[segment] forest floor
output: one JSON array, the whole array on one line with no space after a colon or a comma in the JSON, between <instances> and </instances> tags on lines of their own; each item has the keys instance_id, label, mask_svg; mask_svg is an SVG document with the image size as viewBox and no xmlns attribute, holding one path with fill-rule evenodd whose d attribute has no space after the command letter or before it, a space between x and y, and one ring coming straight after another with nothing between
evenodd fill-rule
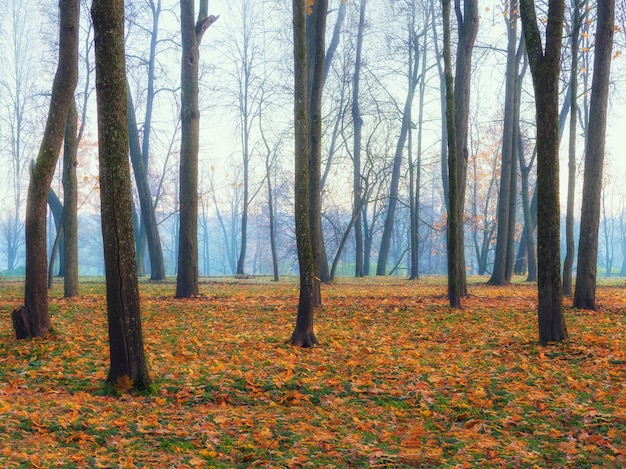
<instances>
[{"instance_id":1,"label":"forest floor","mask_svg":"<svg viewBox=\"0 0 626 469\"><path fill-rule=\"evenodd\" d=\"M141 284L143 328L152 378L158 387L157 395L105 395L103 384L109 366L104 282L82 282L80 298L63 299L61 285L51 291L50 311L54 332L47 338L16 342L9 313L22 302L23 284L0 279L0 467L221 467L331 468L338 467L552 467L624 467L626 463L626 291L623 282L598 288L599 312L574 310L566 298L567 342L541 347L537 344L536 286L519 282L507 287L491 287L476 279L462 310L449 310L442 278L411 282L402 278L345 280L323 287L324 306L316 312L315 327L321 347L299 350L286 344L295 324L297 285L293 278L276 284L263 279L223 279L203 279L199 298L174 300L174 283Z\"/></svg>"}]
</instances>

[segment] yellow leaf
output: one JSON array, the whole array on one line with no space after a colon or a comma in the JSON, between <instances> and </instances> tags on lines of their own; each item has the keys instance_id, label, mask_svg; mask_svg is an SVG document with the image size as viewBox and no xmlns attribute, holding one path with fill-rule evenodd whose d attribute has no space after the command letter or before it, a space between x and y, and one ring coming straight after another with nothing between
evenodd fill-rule
<instances>
[{"instance_id":1,"label":"yellow leaf","mask_svg":"<svg viewBox=\"0 0 626 469\"><path fill-rule=\"evenodd\" d=\"M117 378L116 383L113 387L117 391L121 393L127 392L132 389L133 385L133 381L128 375L124 375Z\"/></svg>"}]
</instances>

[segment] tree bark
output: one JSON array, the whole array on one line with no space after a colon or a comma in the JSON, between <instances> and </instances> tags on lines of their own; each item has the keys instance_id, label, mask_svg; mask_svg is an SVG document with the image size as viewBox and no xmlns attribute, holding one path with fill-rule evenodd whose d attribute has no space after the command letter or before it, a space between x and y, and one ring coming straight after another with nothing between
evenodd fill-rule
<instances>
[{"instance_id":1,"label":"tree bark","mask_svg":"<svg viewBox=\"0 0 626 469\"><path fill-rule=\"evenodd\" d=\"M51 187L48 192L47 202L51 212L56 232L54 243L49 257L50 259L48 266L48 289L52 288L54 281L54 266L56 257L58 253L59 245L63 245L63 204L53 188ZM60 255L58 275L63 275L64 265L64 259Z\"/></svg>"},{"instance_id":2,"label":"tree bark","mask_svg":"<svg viewBox=\"0 0 626 469\"><path fill-rule=\"evenodd\" d=\"M576 286L574 296L574 307L584 309L596 310L595 300L597 267L598 239L604 158L608 94L613 42L615 14L615 0L607 0L597 3L597 22L593 76L590 105L588 134L586 143L580 232L578 254Z\"/></svg>"},{"instance_id":3,"label":"tree bark","mask_svg":"<svg viewBox=\"0 0 626 469\"><path fill-rule=\"evenodd\" d=\"M317 308L322 305L321 288L321 281L328 281L328 268L323 236L321 220L321 163L322 141L322 99L324 83L325 51L325 37L328 0L316 0L311 12L306 21L307 76L308 104L308 124L310 152L309 157L309 202L312 245L315 269L314 282L314 304Z\"/></svg>"},{"instance_id":4,"label":"tree bark","mask_svg":"<svg viewBox=\"0 0 626 469\"><path fill-rule=\"evenodd\" d=\"M45 129L36 162L31 168L31 173L27 199L25 231L26 241L26 269L24 310L21 315L24 325L22 332L16 329L16 336L42 336L47 334L50 328L47 291L46 218L47 198L63 139L68 110L76 87L78 67L79 0L60 0L59 7L60 26L59 31L59 60L53 84L50 105Z\"/></svg>"},{"instance_id":5,"label":"tree bark","mask_svg":"<svg viewBox=\"0 0 626 469\"><path fill-rule=\"evenodd\" d=\"M181 152L179 178L180 213L177 284L175 296L180 299L198 295L198 251L197 228L198 206L198 167L199 133L198 80L199 45L204 32L217 18L212 15L208 17L208 0L201 0L197 20L194 25L194 0L180 0L181 14L182 59L181 64Z\"/></svg>"},{"instance_id":6,"label":"tree bark","mask_svg":"<svg viewBox=\"0 0 626 469\"><path fill-rule=\"evenodd\" d=\"M564 340L567 336L562 299L562 288L560 270L560 218L559 195L559 116L558 111L559 77L563 22L564 18L564 0L549 0L544 53L533 0L521 0L520 6L525 42L532 74L535 96L537 137L537 181L538 201L537 212L538 222L537 243L538 265L538 318L539 342L543 345Z\"/></svg>"},{"instance_id":7,"label":"tree bark","mask_svg":"<svg viewBox=\"0 0 626 469\"><path fill-rule=\"evenodd\" d=\"M515 120L515 102L517 70L517 56L516 52L517 40L517 20L516 5L509 4L505 20L507 27L507 60L505 80L505 95L501 161L501 173L498 203L498 208L496 248L492 275L488 283L494 285L506 285L511 279L507 279L506 270L510 239L509 234L510 218L515 216L515 212L510 210L511 206L512 185L516 183L513 170L514 152L517 142L514 131L517 127Z\"/></svg>"},{"instance_id":8,"label":"tree bark","mask_svg":"<svg viewBox=\"0 0 626 469\"><path fill-rule=\"evenodd\" d=\"M79 292L78 267L78 221L77 217L78 201L78 192L76 172L78 143L77 138L77 126L78 117L74 98L69 107L65 131L63 170L63 176L62 180L64 193L64 203L62 219L63 235L64 240L63 247L64 269L64 297L68 298L78 296Z\"/></svg>"},{"instance_id":9,"label":"tree bark","mask_svg":"<svg viewBox=\"0 0 626 469\"><path fill-rule=\"evenodd\" d=\"M361 217L361 213L363 193L361 169L361 141L363 121L361 117L359 102L361 59L362 51L363 37L365 22L366 0L361 0L359 12L359 22L357 31L355 64L354 68L352 102L352 116L354 133L353 140L353 212L356 217L354 221L355 249L355 277L361 277L364 275L363 270L363 261L364 257L363 244L363 230ZM331 280L334 276L334 269L331 267Z\"/></svg>"},{"instance_id":10,"label":"tree bark","mask_svg":"<svg viewBox=\"0 0 626 469\"><path fill-rule=\"evenodd\" d=\"M571 34L571 58L570 81L571 110L569 128L568 155L568 175L567 198L566 221L566 254L563 266L563 292L565 296L571 296L573 290L572 285L574 254L575 256L574 222L574 210L576 167L576 150L578 107L577 103L578 85L579 39L581 24L581 12L582 2L579 0L572 0L573 18L573 28Z\"/></svg>"},{"instance_id":11,"label":"tree bark","mask_svg":"<svg viewBox=\"0 0 626 469\"><path fill-rule=\"evenodd\" d=\"M313 324L314 318L314 283L315 269L309 217L310 190L309 185L310 180L308 169L310 158L310 151L308 123L309 116L308 109L306 26L306 18L305 3L300 0L293 0L294 76L295 172L295 218L296 240L300 273L300 290L296 325L290 340L291 345L302 347L313 347L319 344L314 332Z\"/></svg>"},{"instance_id":12,"label":"tree bark","mask_svg":"<svg viewBox=\"0 0 626 469\"><path fill-rule=\"evenodd\" d=\"M128 82L126 82L127 90L127 103L128 125L130 156L136 185L139 196L141 219L141 224L144 228L149 251L150 261L151 280L156 281L165 279L165 272L160 238L150 189L148 184L146 166L141 152L135 110Z\"/></svg>"},{"instance_id":13,"label":"tree bark","mask_svg":"<svg viewBox=\"0 0 626 469\"><path fill-rule=\"evenodd\" d=\"M461 308L461 298L462 294L458 261L459 241L459 218L458 214L459 206L458 170L457 151L457 134L455 126L455 118L454 79L452 73L450 19L450 0L442 0L443 10L443 52L446 95L447 152L448 188L447 239L448 292L449 305L453 308Z\"/></svg>"},{"instance_id":14,"label":"tree bark","mask_svg":"<svg viewBox=\"0 0 626 469\"><path fill-rule=\"evenodd\" d=\"M472 55L474 45L478 30L479 17L477 0L464 0L463 5L463 12L461 12L460 0L455 0L455 10L457 19L459 36L456 54L456 62L454 84L454 114L456 135L458 200L459 206L457 214L458 218L458 245L457 258L460 288L461 295L467 296L466 269L464 247L464 222L465 192L467 177L467 167L469 154L468 143L468 129Z\"/></svg>"},{"instance_id":15,"label":"tree bark","mask_svg":"<svg viewBox=\"0 0 626 469\"><path fill-rule=\"evenodd\" d=\"M136 389L147 389L151 384L144 352L139 300L136 260L132 224L132 199L130 178L128 129L127 124L127 98L124 41L124 5L122 0L93 0L91 12L94 28L96 71L96 90L98 109L98 133L102 227L105 261L110 358L110 367L107 378L107 383L116 384L120 378L128 377Z\"/></svg>"}]
</instances>

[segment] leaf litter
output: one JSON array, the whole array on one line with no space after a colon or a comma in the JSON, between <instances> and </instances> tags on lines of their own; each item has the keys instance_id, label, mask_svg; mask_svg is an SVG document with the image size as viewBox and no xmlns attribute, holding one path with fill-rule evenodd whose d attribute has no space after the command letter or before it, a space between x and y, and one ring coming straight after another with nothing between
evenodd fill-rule
<instances>
[{"instance_id":1,"label":"leaf litter","mask_svg":"<svg viewBox=\"0 0 626 469\"><path fill-rule=\"evenodd\" d=\"M622 467L626 459L626 294L621 287L599 286L599 312L566 309L570 341L541 348L536 341L536 286L521 284L501 288L474 283L461 311L448 309L444 285L400 279L343 280L324 287L324 306L316 312L316 332L323 346L312 349L294 349L285 343L293 330L298 292L294 282L235 281L203 283L203 297L178 301L168 294L168 285L141 283L144 334L151 375L159 390L153 397L129 393L133 380L124 376L114 386L120 398L102 393L108 365L105 285L91 285L88 295L66 300L58 288L51 293L51 313L54 332L48 338L14 341L9 312L21 302L21 284L2 282L0 330L0 466L5 467L210 467Z\"/></svg>"}]
</instances>

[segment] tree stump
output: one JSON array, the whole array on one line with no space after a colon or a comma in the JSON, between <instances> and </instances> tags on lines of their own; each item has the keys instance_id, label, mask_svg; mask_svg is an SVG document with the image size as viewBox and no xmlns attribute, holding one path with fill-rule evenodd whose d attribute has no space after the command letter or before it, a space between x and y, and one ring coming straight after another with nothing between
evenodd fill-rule
<instances>
[{"instance_id":1,"label":"tree stump","mask_svg":"<svg viewBox=\"0 0 626 469\"><path fill-rule=\"evenodd\" d=\"M12 320L17 340L24 339L32 337L32 334L30 324L28 320L27 313L25 306L21 306L12 312Z\"/></svg>"}]
</instances>

